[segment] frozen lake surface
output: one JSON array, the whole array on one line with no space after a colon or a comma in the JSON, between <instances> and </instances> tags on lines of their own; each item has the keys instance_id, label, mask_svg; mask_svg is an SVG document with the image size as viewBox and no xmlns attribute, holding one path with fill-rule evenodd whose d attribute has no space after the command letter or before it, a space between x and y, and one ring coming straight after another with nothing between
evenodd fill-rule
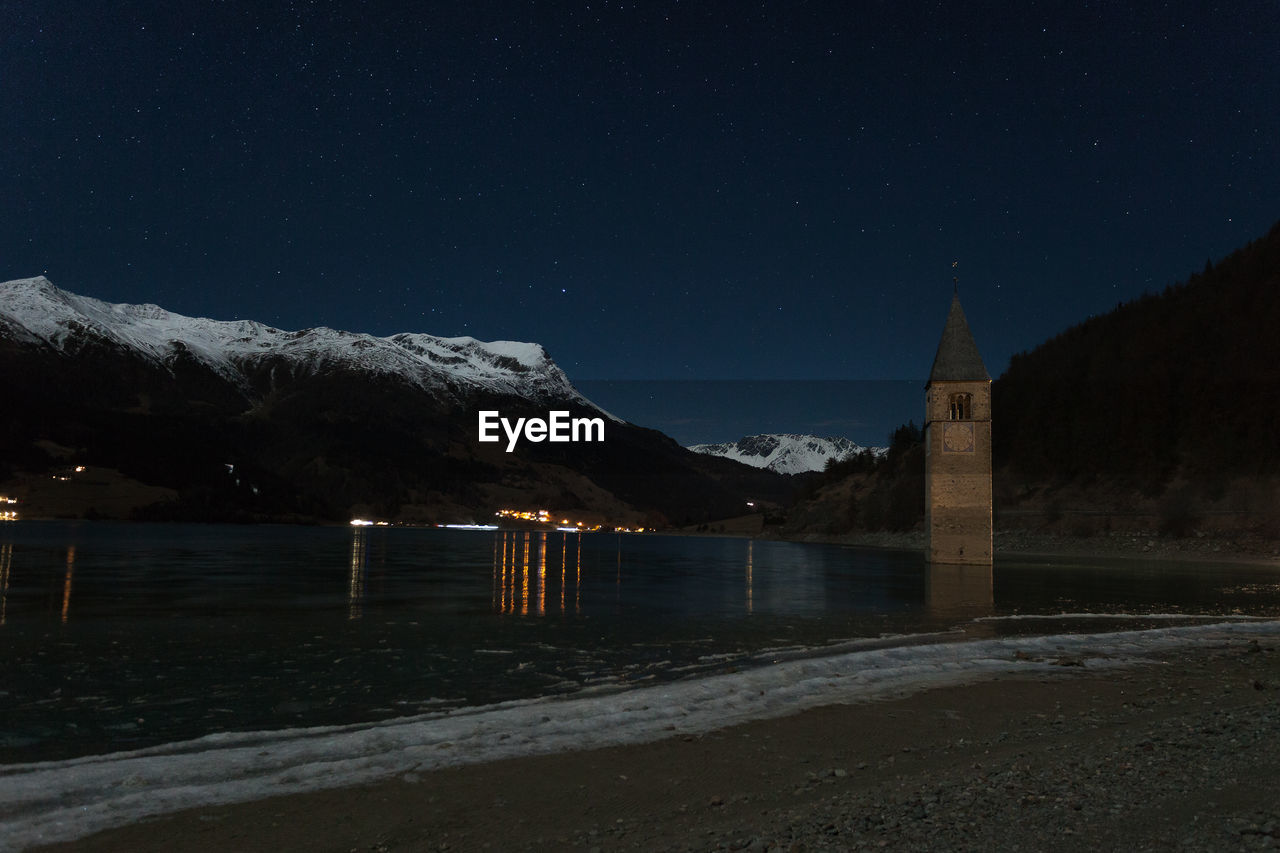
<instances>
[{"instance_id":1,"label":"frozen lake surface","mask_svg":"<svg viewBox=\"0 0 1280 853\"><path fill-rule=\"evenodd\" d=\"M998 562L994 570L930 569L917 554L778 542L606 534L25 522L0 527L0 816L7 845L65 838L172 808L348 784L457 763L703 731L733 722L1023 668L1048 667L1053 656L1084 654L1089 666L1113 666L1163 648L1280 631L1280 572L1260 566L1030 560Z\"/></svg>"}]
</instances>

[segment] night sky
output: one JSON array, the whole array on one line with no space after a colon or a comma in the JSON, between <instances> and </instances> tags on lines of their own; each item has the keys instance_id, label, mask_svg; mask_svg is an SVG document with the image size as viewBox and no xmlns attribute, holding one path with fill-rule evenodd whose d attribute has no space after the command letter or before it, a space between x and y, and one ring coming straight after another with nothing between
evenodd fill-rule
<instances>
[{"instance_id":1,"label":"night sky","mask_svg":"<svg viewBox=\"0 0 1280 853\"><path fill-rule=\"evenodd\" d=\"M0 2L0 280L46 273L61 288L114 302L153 302L186 315L256 319L286 329L322 325L383 335L405 331L541 342L574 380L924 380L951 298L954 260L966 312L993 377L1013 354L1118 303L1178 281L1264 233L1280 215L1280 3L1204 3L514 2ZM664 418L636 397L619 413L650 426Z\"/></svg>"}]
</instances>

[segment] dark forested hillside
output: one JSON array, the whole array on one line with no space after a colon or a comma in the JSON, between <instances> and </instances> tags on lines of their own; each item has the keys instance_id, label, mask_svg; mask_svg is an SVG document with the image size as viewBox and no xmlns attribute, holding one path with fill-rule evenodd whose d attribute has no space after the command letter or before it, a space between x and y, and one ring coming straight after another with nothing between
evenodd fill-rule
<instances>
[{"instance_id":1,"label":"dark forested hillside","mask_svg":"<svg viewBox=\"0 0 1280 853\"><path fill-rule=\"evenodd\" d=\"M1236 476L1280 473L1280 227L1279 223L1264 237L1159 294L1148 295L1071 328L1028 353L1018 354L993 389L995 466L1025 484L1087 483L1102 480L1132 487L1148 495L1158 494L1175 477L1211 491Z\"/></svg>"},{"instance_id":2,"label":"dark forested hillside","mask_svg":"<svg viewBox=\"0 0 1280 853\"><path fill-rule=\"evenodd\" d=\"M992 384L996 526L1086 536L1108 531L1154 531L1179 537L1218 531L1280 538L1280 276L1280 225L1266 235L1180 283L1080 323L1032 350L1013 357L1007 372ZM906 529L923 524L923 449L917 444L912 452L899 454L899 464L867 462L833 467L802 496L788 518L788 533L825 535ZM905 426L893 439L907 448L914 428Z\"/></svg>"}]
</instances>

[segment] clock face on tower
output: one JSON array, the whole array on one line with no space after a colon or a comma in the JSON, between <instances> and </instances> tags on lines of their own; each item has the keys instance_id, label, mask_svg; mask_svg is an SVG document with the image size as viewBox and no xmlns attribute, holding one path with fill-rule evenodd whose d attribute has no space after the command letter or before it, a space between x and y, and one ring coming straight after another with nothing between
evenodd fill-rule
<instances>
[{"instance_id":1,"label":"clock face on tower","mask_svg":"<svg viewBox=\"0 0 1280 853\"><path fill-rule=\"evenodd\" d=\"M974 424L970 422L943 422L942 448L944 452L975 452L975 439Z\"/></svg>"}]
</instances>

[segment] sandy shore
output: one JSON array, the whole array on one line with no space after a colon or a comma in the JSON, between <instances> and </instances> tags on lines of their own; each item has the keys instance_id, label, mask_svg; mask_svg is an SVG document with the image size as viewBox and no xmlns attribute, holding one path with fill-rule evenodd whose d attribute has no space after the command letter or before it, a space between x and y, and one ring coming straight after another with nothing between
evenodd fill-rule
<instances>
[{"instance_id":1,"label":"sandy shore","mask_svg":"<svg viewBox=\"0 0 1280 853\"><path fill-rule=\"evenodd\" d=\"M1273 643L1235 640L1209 649L1168 654L1157 663L1125 669L1062 668L1047 676L1017 676L860 705L825 707L783 718L647 744L517 759L406 776L375 785L180 812L45 850L99 851L753 850L1265 850L1280 843L1280 653Z\"/></svg>"}]
</instances>

